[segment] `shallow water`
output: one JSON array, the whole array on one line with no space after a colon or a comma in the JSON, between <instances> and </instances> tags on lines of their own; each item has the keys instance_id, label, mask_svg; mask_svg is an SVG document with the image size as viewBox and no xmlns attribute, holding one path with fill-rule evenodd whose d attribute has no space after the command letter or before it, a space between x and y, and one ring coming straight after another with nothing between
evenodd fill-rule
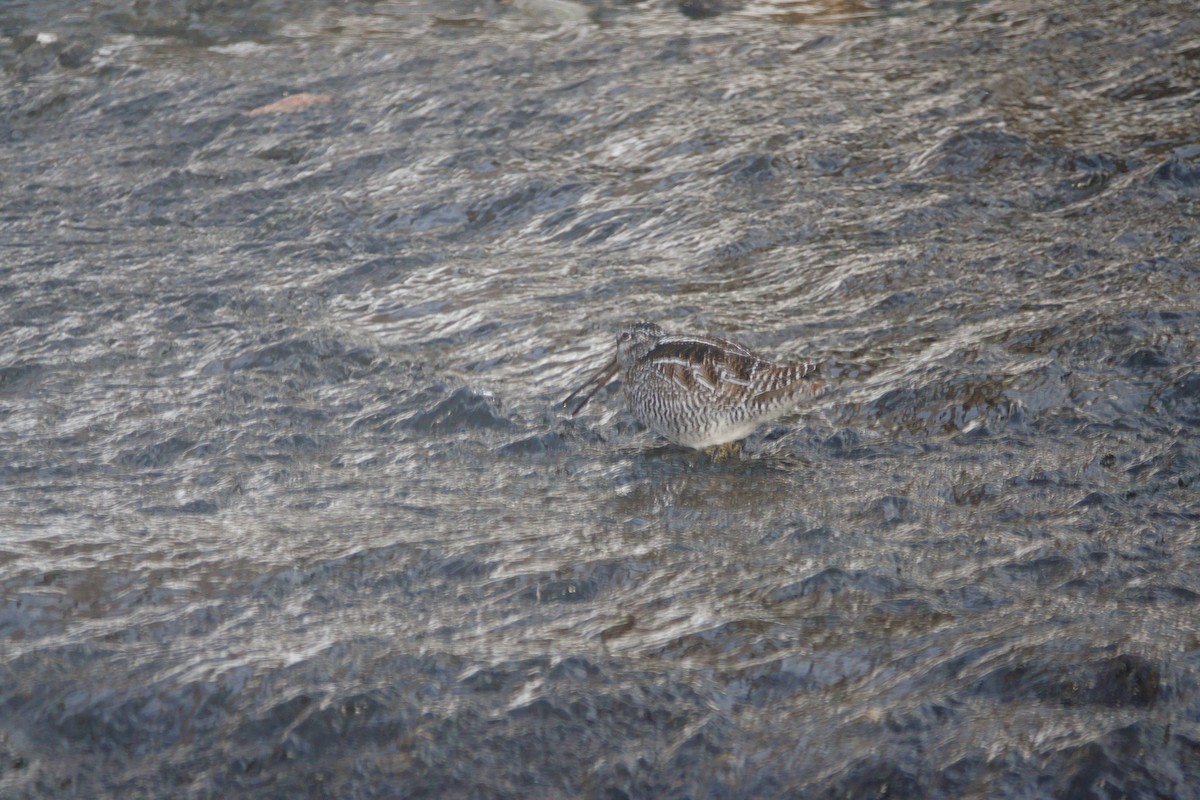
<instances>
[{"instance_id":1,"label":"shallow water","mask_svg":"<svg viewBox=\"0 0 1200 800\"><path fill-rule=\"evenodd\" d=\"M0 7L0 797L1199 797L1200 375L1197 366L1200 206L1200 20L1192 3L866 2L423 3L29 3ZM743 459L719 464L656 439L627 414L615 384L572 419L556 403L610 355L615 327L632 319L732 337L776 357L824 359L833 390L747 440Z\"/></svg>"}]
</instances>

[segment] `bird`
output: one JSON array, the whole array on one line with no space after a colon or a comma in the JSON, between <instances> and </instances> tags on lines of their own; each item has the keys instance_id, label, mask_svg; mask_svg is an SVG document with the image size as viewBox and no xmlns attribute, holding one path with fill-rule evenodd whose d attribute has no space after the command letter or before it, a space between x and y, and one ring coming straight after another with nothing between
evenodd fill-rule
<instances>
[{"instance_id":1,"label":"bird","mask_svg":"<svg viewBox=\"0 0 1200 800\"><path fill-rule=\"evenodd\" d=\"M575 417L588 401L620 373L626 402L632 414L650 429L681 446L706 451L715 461L739 453L741 441L760 425L790 413L806 395L815 395L824 385L814 379L820 367L816 362L777 363L733 341L711 336L697 336L668 333L657 324L641 321L621 327L616 338L616 354L603 368L561 402L565 407L586 389L593 387L570 411Z\"/></svg>"}]
</instances>

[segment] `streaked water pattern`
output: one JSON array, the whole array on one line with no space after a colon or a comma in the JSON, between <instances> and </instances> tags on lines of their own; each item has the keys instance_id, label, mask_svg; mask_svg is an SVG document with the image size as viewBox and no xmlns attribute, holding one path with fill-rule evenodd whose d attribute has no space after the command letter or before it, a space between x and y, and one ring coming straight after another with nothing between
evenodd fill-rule
<instances>
[{"instance_id":1,"label":"streaked water pattern","mask_svg":"<svg viewBox=\"0 0 1200 800\"><path fill-rule=\"evenodd\" d=\"M1200 780L1197 607L1200 590L1200 372L1197 368L1200 18L1187 2L633 2L153 3L19 1L0 7L0 790L2 798L687 797L1194 797ZM822 358L833 390L747 441L744 459L717 463L653 437L626 412L616 383L572 419L556 403L611 355L615 329L634 318L733 338L780 359Z\"/></svg>"}]
</instances>

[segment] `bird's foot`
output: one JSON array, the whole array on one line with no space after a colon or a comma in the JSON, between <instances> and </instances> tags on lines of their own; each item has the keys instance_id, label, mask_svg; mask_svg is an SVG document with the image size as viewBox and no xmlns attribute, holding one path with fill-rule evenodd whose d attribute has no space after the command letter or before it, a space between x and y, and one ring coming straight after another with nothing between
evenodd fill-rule
<instances>
[{"instance_id":1,"label":"bird's foot","mask_svg":"<svg viewBox=\"0 0 1200 800\"><path fill-rule=\"evenodd\" d=\"M707 448L705 451L714 463L718 463L725 460L731 460L739 456L742 452L742 440L729 442Z\"/></svg>"}]
</instances>

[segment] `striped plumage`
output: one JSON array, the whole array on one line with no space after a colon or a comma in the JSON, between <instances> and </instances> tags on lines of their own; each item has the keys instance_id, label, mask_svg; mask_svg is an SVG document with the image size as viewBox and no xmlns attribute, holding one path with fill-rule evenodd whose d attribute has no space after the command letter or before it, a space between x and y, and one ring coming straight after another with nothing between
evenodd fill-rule
<instances>
[{"instance_id":1,"label":"striped plumage","mask_svg":"<svg viewBox=\"0 0 1200 800\"><path fill-rule=\"evenodd\" d=\"M652 430L681 445L699 449L738 441L753 432L760 424L790 413L804 396L815 393L822 385L812 380L818 366L813 363L776 364L737 343L714 337L669 334L653 323L640 322L620 329L615 359L563 402L568 404L582 389L596 385L572 411L576 413L620 371L625 395L630 411Z\"/></svg>"}]
</instances>

